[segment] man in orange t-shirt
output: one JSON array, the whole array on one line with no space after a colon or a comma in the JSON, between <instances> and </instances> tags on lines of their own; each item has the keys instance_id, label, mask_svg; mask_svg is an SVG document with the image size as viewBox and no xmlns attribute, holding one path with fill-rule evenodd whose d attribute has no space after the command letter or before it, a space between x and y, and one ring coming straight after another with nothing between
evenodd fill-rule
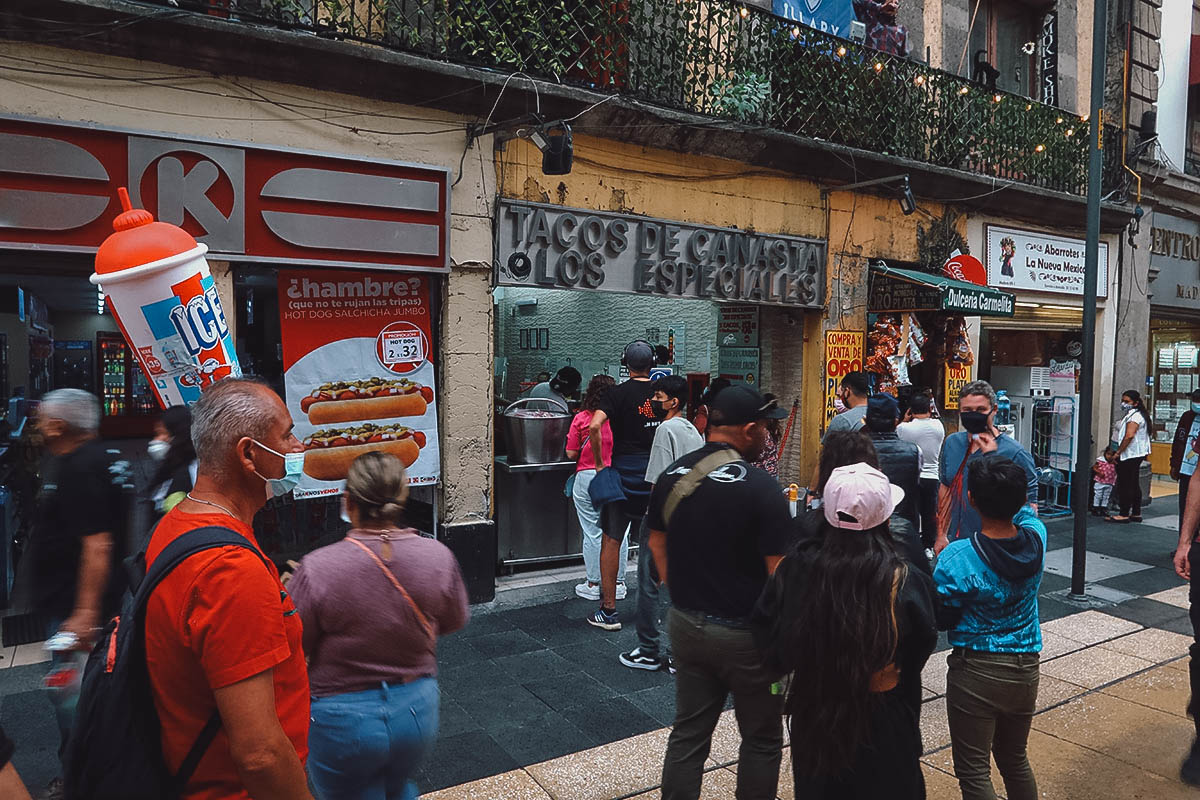
<instances>
[{"instance_id":1,"label":"man in orange t-shirt","mask_svg":"<svg viewBox=\"0 0 1200 800\"><path fill-rule=\"evenodd\" d=\"M278 577L255 553L233 546L202 551L185 560L166 577L149 599L145 620L147 661L155 705L161 721L163 754L170 770L175 773L215 709L220 713L222 728L204 755L182 794L183 800L311 800L304 769L309 719L309 691L300 618ZM270 388L256 381L228 378L208 388L193 409L192 435L199 463L194 489L156 526L146 554L148 566L175 539L203 526L222 526L237 532L257 547L250 522L270 496L289 492L298 480L303 461L303 448L292 432L292 420L284 404Z\"/></svg>"}]
</instances>

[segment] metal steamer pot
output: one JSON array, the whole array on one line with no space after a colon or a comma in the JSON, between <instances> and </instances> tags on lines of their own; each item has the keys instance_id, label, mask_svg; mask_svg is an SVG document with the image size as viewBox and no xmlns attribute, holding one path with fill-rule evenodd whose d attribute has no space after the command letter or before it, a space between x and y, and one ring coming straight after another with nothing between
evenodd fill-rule
<instances>
[{"instance_id":1,"label":"metal steamer pot","mask_svg":"<svg viewBox=\"0 0 1200 800\"><path fill-rule=\"evenodd\" d=\"M508 455L510 464L542 464L566 461L565 444L572 417L567 407L558 400L547 398L523 398L506 407L502 415L508 447ZM538 416L525 416L517 407L530 402L544 403L563 411L525 411Z\"/></svg>"}]
</instances>

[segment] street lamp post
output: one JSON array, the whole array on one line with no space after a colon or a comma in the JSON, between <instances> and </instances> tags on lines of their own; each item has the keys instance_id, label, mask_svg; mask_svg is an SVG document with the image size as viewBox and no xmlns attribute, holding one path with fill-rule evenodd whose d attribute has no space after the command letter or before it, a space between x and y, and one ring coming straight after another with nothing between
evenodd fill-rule
<instances>
[{"instance_id":1,"label":"street lamp post","mask_svg":"<svg viewBox=\"0 0 1200 800\"><path fill-rule=\"evenodd\" d=\"M1101 186L1103 169L1103 116L1105 81L1107 21L1107 0L1095 0L1093 16L1092 57L1086 240L1081 367L1080 371L1078 445L1073 487L1074 524L1071 596L1082 600L1085 593L1088 509L1090 504L1089 481L1093 454L1091 433L1093 421L1096 311L1099 251Z\"/></svg>"}]
</instances>

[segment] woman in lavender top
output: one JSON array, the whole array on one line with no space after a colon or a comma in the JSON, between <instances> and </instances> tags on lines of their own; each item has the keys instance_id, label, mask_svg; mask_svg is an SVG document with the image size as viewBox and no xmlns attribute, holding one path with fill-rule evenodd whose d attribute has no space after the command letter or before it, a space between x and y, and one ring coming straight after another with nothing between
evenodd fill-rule
<instances>
[{"instance_id":1,"label":"woman in lavender top","mask_svg":"<svg viewBox=\"0 0 1200 800\"><path fill-rule=\"evenodd\" d=\"M439 702L436 653L437 637L463 628L468 618L466 589L455 557L444 545L402 525L403 510L408 491L403 462L388 453L369 452L354 461L347 476L343 515L352 527L344 539L306 555L287 586L304 623L303 642L308 659L312 700L308 768L313 785L322 800L415 800L419 793L411 779L436 740Z\"/></svg>"}]
</instances>

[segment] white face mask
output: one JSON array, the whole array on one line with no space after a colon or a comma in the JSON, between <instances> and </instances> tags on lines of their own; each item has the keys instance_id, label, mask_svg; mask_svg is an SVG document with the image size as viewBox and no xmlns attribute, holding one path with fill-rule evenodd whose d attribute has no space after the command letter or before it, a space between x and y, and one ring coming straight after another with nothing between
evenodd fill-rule
<instances>
[{"instance_id":1,"label":"white face mask","mask_svg":"<svg viewBox=\"0 0 1200 800\"><path fill-rule=\"evenodd\" d=\"M170 444L167 440L154 439L149 442L147 446L147 450L150 457L157 461L162 461L166 456L170 449Z\"/></svg>"},{"instance_id":2,"label":"white face mask","mask_svg":"<svg viewBox=\"0 0 1200 800\"><path fill-rule=\"evenodd\" d=\"M284 462L285 475L278 478L269 478L260 474L255 469L255 473L266 482L267 495L268 499L289 493L294 490L300 481L302 475L305 456L304 452L282 454L251 438L254 444L266 451L280 457Z\"/></svg>"},{"instance_id":3,"label":"white face mask","mask_svg":"<svg viewBox=\"0 0 1200 800\"><path fill-rule=\"evenodd\" d=\"M1127 402L1121 402L1121 409L1128 411L1134 409L1134 404Z\"/></svg>"},{"instance_id":4,"label":"white face mask","mask_svg":"<svg viewBox=\"0 0 1200 800\"><path fill-rule=\"evenodd\" d=\"M353 524L352 519L348 513L348 509L344 495L340 504L340 519L347 524Z\"/></svg>"}]
</instances>

